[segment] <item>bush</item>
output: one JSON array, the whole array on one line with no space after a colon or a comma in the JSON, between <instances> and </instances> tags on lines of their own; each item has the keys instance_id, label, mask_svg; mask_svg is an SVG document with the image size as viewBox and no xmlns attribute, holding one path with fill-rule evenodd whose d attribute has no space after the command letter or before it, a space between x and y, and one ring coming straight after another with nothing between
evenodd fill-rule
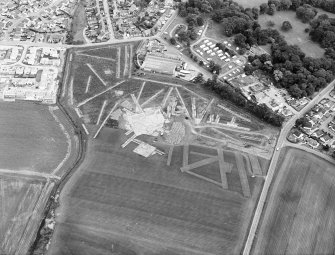
<instances>
[{"instance_id":1,"label":"bush","mask_svg":"<svg viewBox=\"0 0 335 255\"><path fill-rule=\"evenodd\" d=\"M271 20L270 20L266 22L266 23L268 27L272 27L276 24Z\"/></svg>"},{"instance_id":2,"label":"bush","mask_svg":"<svg viewBox=\"0 0 335 255\"><path fill-rule=\"evenodd\" d=\"M203 26L204 25L204 21L202 17L198 16L200 17L197 17L196 21L198 26Z\"/></svg>"},{"instance_id":3,"label":"bush","mask_svg":"<svg viewBox=\"0 0 335 255\"><path fill-rule=\"evenodd\" d=\"M292 29L292 26L290 22L288 21L284 21L282 24L281 30L282 29L284 31L288 31Z\"/></svg>"},{"instance_id":4,"label":"bush","mask_svg":"<svg viewBox=\"0 0 335 255\"><path fill-rule=\"evenodd\" d=\"M175 38L172 37L170 40L170 42L172 45L176 45L177 42Z\"/></svg>"}]
</instances>

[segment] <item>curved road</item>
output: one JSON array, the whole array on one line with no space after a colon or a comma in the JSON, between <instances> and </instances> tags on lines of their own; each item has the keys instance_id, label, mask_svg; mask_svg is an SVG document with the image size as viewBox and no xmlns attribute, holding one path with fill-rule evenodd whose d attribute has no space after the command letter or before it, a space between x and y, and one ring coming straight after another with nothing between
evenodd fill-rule
<instances>
[{"instance_id":1,"label":"curved road","mask_svg":"<svg viewBox=\"0 0 335 255\"><path fill-rule=\"evenodd\" d=\"M300 113L294 116L286 123L282 129L279 137L277 143L277 148L274 152L263 187L257 206L250 228L247 240L246 241L243 252L243 255L249 255L251 250L254 239L259 223L264 207L269 189L272 182L279 157L282 148L288 145L287 144L286 138L289 132L294 125L296 120L307 112L328 93L333 89L335 83L335 79L313 99L304 107ZM299 148L306 151L310 153L311 151L307 148L303 146L299 146ZM315 150L314 153L315 154L319 155Z\"/></svg>"}]
</instances>

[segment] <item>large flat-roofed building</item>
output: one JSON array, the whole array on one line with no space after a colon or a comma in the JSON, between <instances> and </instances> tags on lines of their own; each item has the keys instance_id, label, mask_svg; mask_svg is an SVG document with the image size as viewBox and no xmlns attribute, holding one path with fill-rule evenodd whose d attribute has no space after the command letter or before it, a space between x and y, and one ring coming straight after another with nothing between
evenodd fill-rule
<instances>
[{"instance_id":1,"label":"large flat-roofed building","mask_svg":"<svg viewBox=\"0 0 335 255\"><path fill-rule=\"evenodd\" d=\"M58 73L58 69L51 67L35 67L13 66L0 68L0 98L6 101L25 100L37 101L48 104L55 104L56 102L58 86L58 81L57 77Z\"/></svg>"},{"instance_id":2,"label":"large flat-roofed building","mask_svg":"<svg viewBox=\"0 0 335 255\"><path fill-rule=\"evenodd\" d=\"M145 59L142 65L142 69L146 71L149 71L174 75L176 67L179 65L181 65L182 61L176 58L168 58L164 56L155 55L151 54L147 54Z\"/></svg>"}]
</instances>

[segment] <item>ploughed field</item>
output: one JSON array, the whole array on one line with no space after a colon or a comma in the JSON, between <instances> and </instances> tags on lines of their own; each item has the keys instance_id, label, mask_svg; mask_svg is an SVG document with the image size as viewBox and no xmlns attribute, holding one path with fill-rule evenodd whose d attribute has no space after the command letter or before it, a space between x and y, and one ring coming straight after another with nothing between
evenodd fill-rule
<instances>
[{"instance_id":1,"label":"ploughed field","mask_svg":"<svg viewBox=\"0 0 335 255\"><path fill-rule=\"evenodd\" d=\"M29 248L34 240L44 209L45 204L52 189L54 184L44 181L36 179L34 180L24 177L0 176L0 254L27 254Z\"/></svg>"},{"instance_id":2,"label":"ploughed field","mask_svg":"<svg viewBox=\"0 0 335 255\"><path fill-rule=\"evenodd\" d=\"M253 254L333 254L335 247L334 237L335 235L335 166L317 157L296 149L287 149L284 159L277 171L284 173L276 179L271 193L260 229L254 247Z\"/></svg>"},{"instance_id":3,"label":"ploughed field","mask_svg":"<svg viewBox=\"0 0 335 255\"><path fill-rule=\"evenodd\" d=\"M48 173L52 172L60 163L64 158L67 152L67 140L59 124L50 112L47 106L24 102L14 102L16 103L0 102L0 169L21 171L19 170L24 170Z\"/></svg>"},{"instance_id":4,"label":"ploughed field","mask_svg":"<svg viewBox=\"0 0 335 255\"><path fill-rule=\"evenodd\" d=\"M183 146L176 146L173 151L171 165L167 166L165 156L155 155L149 158L144 158L132 152L136 144L129 144L124 150L120 146L124 141L123 130L105 128L96 140L90 140L85 160L78 170L69 181L62 192L60 209L58 213L56 230L48 254L223 254L239 254L241 250L252 213L261 185L261 179L256 178L251 185L251 191L252 197L246 198L239 192L225 190L200 179L180 171L183 159ZM160 144L155 144L160 150L168 151L168 147Z\"/></svg>"}]
</instances>

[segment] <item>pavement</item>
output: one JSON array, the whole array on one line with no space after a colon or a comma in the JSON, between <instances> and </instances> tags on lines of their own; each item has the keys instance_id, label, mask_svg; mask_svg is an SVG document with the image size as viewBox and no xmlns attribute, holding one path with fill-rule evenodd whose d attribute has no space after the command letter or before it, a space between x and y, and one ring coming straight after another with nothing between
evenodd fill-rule
<instances>
[{"instance_id":1,"label":"pavement","mask_svg":"<svg viewBox=\"0 0 335 255\"><path fill-rule=\"evenodd\" d=\"M310 149L304 146L294 145L288 142L286 138L291 129L295 125L295 121L302 116L307 112L318 102L324 97L333 89L335 84L335 79L315 97L297 114L290 119L283 127L277 142L277 145L273 155L263 187L256 209L250 228L243 252L243 255L249 255L250 253L255 236L264 207L270 186L272 182L275 172L276 167L278 163L280 153L282 148L289 146L297 148L321 157L329 161L335 163L330 157L325 157L325 155L319 152ZM280 179L280 174L276 177Z\"/></svg>"}]
</instances>

